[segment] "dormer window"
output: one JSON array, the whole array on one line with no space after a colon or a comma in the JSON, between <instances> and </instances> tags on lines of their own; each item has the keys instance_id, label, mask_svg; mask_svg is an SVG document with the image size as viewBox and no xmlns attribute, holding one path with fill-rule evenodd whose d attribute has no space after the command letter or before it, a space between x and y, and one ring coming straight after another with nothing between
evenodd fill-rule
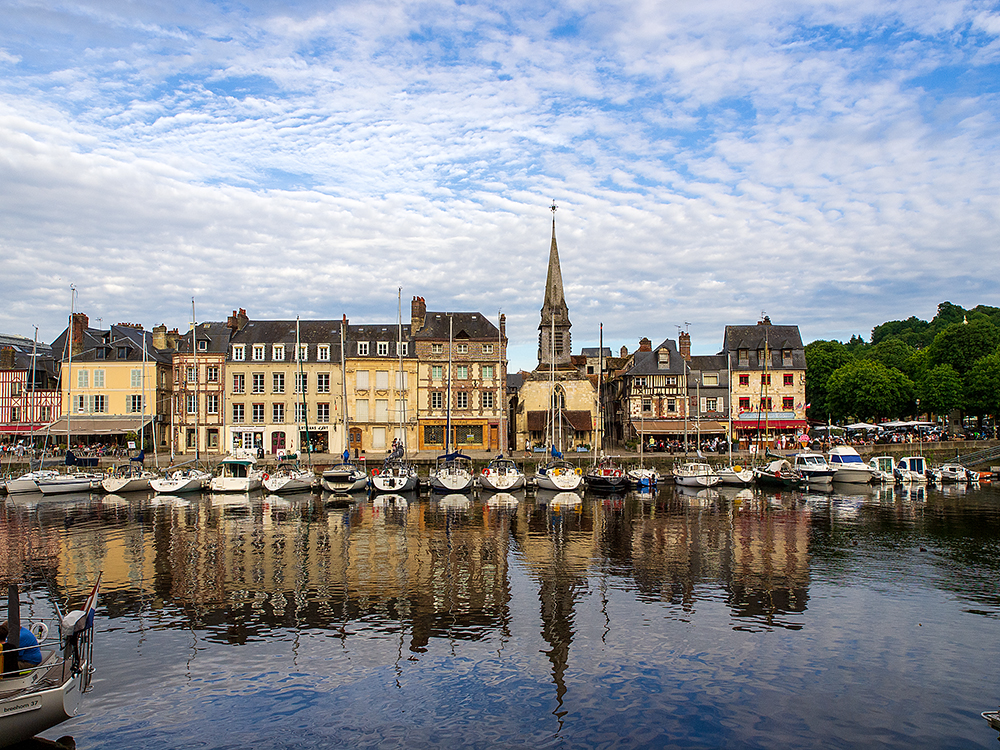
<instances>
[{"instance_id":1,"label":"dormer window","mask_svg":"<svg viewBox=\"0 0 1000 750\"><path fill-rule=\"evenodd\" d=\"M284 344L274 344L272 348L272 359L275 361L285 361L285 348Z\"/></svg>"},{"instance_id":2,"label":"dormer window","mask_svg":"<svg viewBox=\"0 0 1000 750\"><path fill-rule=\"evenodd\" d=\"M265 357L265 344L254 344L252 351L252 356L254 361L264 361Z\"/></svg>"},{"instance_id":3,"label":"dormer window","mask_svg":"<svg viewBox=\"0 0 1000 750\"><path fill-rule=\"evenodd\" d=\"M208 340L199 340L197 343L197 347L199 351L207 351L208 347Z\"/></svg>"},{"instance_id":4,"label":"dormer window","mask_svg":"<svg viewBox=\"0 0 1000 750\"><path fill-rule=\"evenodd\" d=\"M668 349L664 348L658 351L658 369L669 369L670 363L670 353Z\"/></svg>"},{"instance_id":5,"label":"dormer window","mask_svg":"<svg viewBox=\"0 0 1000 750\"><path fill-rule=\"evenodd\" d=\"M357 346L357 350L358 356L369 356L369 342L358 342Z\"/></svg>"},{"instance_id":6,"label":"dormer window","mask_svg":"<svg viewBox=\"0 0 1000 750\"><path fill-rule=\"evenodd\" d=\"M297 361L308 361L308 344L301 344L298 348L297 357Z\"/></svg>"},{"instance_id":7,"label":"dormer window","mask_svg":"<svg viewBox=\"0 0 1000 750\"><path fill-rule=\"evenodd\" d=\"M317 359L320 361L330 361L330 345L319 345L317 348Z\"/></svg>"},{"instance_id":8,"label":"dormer window","mask_svg":"<svg viewBox=\"0 0 1000 750\"><path fill-rule=\"evenodd\" d=\"M792 363L792 353L791 349L782 349L782 364L785 366L790 366Z\"/></svg>"},{"instance_id":9,"label":"dormer window","mask_svg":"<svg viewBox=\"0 0 1000 750\"><path fill-rule=\"evenodd\" d=\"M468 344L456 344L456 354L468 354Z\"/></svg>"},{"instance_id":10,"label":"dormer window","mask_svg":"<svg viewBox=\"0 0 1000 750\"><path fill-rule=\"evenodd\" d=\"M749 350L745 348L738 349L738 364L741 366L748 366L749 354Z\"/></svg>"},{"instance_id":11,"label":"dormer window","mask_svg":"<svg viewBox=\"0 0 1000 750\"><path fill-rule=\"evenodd\" d=\"M378 356L383 357L388 356L389 352L389 342L377 342L377 350Z\"/></svg>"},{"instance_id":12,"label":"dormer window","mask_svg":"<svg viewBox=\"0 0 1000 750\"><path fill-rule=\"evenodd\" d=\"M234 345L232 351L232 355L233 361L245 361L245 345L240 344L238 345Z\"/></svg>"}]
</instances>

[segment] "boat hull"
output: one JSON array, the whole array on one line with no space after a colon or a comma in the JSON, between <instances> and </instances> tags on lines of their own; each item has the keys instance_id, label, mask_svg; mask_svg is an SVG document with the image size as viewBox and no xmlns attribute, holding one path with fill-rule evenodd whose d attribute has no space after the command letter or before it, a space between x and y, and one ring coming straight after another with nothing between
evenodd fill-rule
<instances>
[{"instance_id":1,"label":"boat hull","mask_svg":"<svg viewBox=\"0 0 1000 750\"><path fill-rule=\"evenodd\" d=\"M508 492L518 489L525 487L525 477L522 473L512 474L497 474L491 473L488 475L484 473L480 475L479 480L481 486L486 490L496 492Z\"/></svg>"},{"instance_id":2,"label":"boat hull","mask_svg":"<svg viewBox=\"0 0 1000 750\"><path fill-rule=\"evenodd\" d=\"M149 491L151 488L151 479L148 477L107 477L102 481L102 485L105 491L109 493L116 494L141 491Z\"/></svg>"},{"instance_id":3,"label":"boat hull","mask_svg":"<svg viewBox=\"0 0 1000 750\"><path fill-rule=\"evenodd\" d=\"M471 488L473 484L473 477L471 473L467 472L439 472L431 475L431 489L436 492L462 492Z\"/></svg>"},{"instance_id":4,"label":"boat hull","mask_svg":"<svg viewBox=\"0 0 1000 750\"><path fill-rule=\"evenodd\" d=\"M177 494L193 492L199 492L206 488L210 481L210 477L189 477L181 479L159 478L150 480L150 486L153 491L159 494Z\"/></svg>"},{"instance_id":5,"label":"boat hull","mask_svg":"<svg viewBox=\"0 0 1000 750\"><path fill-rule=\"evenodd\" d=\"M417 489L418 485L418 476L414 473L406 474L402 474L381 473L370 478L370 482L372 490L377 493L390 493L411 492Z\"/></svg>"},{"instance_id":6,"label":"boat hull","mask_svg":"<svg viewBox=\"0 0 1000 750\"><path fill-rule=\"evenodd\" d=\"M217 476L212 478L210 485L211 492L232 493L244 493L260 489L262 485L262 479L259 477L221 477Z\"/></svg>"},{"instance_id":7,"label":"boat hull","mask_svg":"<svg viewBox=\"0 0 1000 750\"><path fill-rule=\"evenodd\" d=\"M315 477L310 473L304 472L300 474L290 475L272 475L263 480L263 487L270 492L275 493L286 493L307 491L312 489Z\"/></svg>"},{"instance_id":8,"label":"boat hull","mask_svg":"<svg viewBox=\"0 0 1000 750\"><path fill-rule=\"evenodd\" d=\"M747 487L754 482L754 474L752 470L748 469L733 467L726 467L717 472L720 478L720 484L731 486Z\"/></svg>"},{"instance_id":9,"label":"boat hull","mask_svg":"<svg viewBox=\"0 0 1000 750\"><path fill-rule=\"evenodd\" d=\"M654 469L641 469L635 468L627 471L626 476L630 484L636 487L645 488L656 486L659 481L659 475Z\"/></svg>"},{"instance_id":10,"label":"boat hull","mask_svg":"<svg viewBox=\"0 0 1000 750\"><path fill-rule=\"evenodd\" d=\"M101 479L95 475L82 475L80 476L67 476L49 480L36 480L37 488L44 495L50 495L88 492L101 486Z\"/></svg>"},{"instance_id":11,"label":"boat hull","mask_svg":"<svg viewBox=\"0 0 1000 750\"><path fill-rule=\"evenodd\" d=\"M55 687L45 690L31 692L17 697L0 699L0 747L5 747L22 742L75 716L80 708L83 691L83 680L89 665L84 662L83 671Z\"/></svg>"}]
</instances>

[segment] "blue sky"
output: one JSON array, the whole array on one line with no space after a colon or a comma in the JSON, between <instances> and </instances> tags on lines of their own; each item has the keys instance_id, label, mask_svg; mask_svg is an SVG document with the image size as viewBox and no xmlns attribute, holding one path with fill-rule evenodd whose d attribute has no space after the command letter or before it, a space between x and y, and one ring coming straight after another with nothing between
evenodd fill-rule
<instances>
[{"instance_id":1,"label":"blue sky","mask_svg":"<svg viewBox=\"0 0 1000 750\"><path fill-rule=\"evenodd\" d=\"M219 320L241 306L253 317L319 317L378 323L396 319L396 293L425 296L430 309L506 313L513 367L533 368L553 201L575 348L595 344L603 321L606 345L634 349L643 335L658 342L688 323L696 354L718 351L724 325L754 323L764 310L775 323L798 324L805 340L863 335L888 318L932 317L939 302L1000 305L1000 170L1000 7L986 2L731 2L404 3L2 2L0 45L0 331L53 339L66 323L70 282L79 288L79 308L104 325L122 321L185 327L195 296L200 320Z\"/></svg>"}]
</instances>

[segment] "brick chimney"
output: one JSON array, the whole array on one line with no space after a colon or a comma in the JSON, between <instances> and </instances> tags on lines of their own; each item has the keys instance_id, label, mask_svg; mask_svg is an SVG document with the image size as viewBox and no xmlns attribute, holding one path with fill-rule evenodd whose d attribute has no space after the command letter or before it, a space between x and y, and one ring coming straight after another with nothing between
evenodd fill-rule
<instances>
[{"instance_id":1,"label":"brick chimney","mask_svg":"<svg viewBox=\"0 0 1000 750\"><path fill-rule=\"evenodd\" d=\"M678 349L680 354L686 361L690 361L691 357L691 345L690 334L686 332L680 332L678 338Z\"/></svg>"},{"instance_id":2,"label":"brick chimney","mask_svg":"<svg viewBox=\"0 0 1000 750\"><path fill-rule=\"evenodd\" d=\"M84 346L84 336L86 331L89 327L89 317L83 313L75 313L72 317L70 336L70 341L73 355L78 355L82 353Z\"/></svg>"},{"instance_id":3,"label":"brick chimney","mask_svg":"<svg viewBox=\"0 0 1000 750\"><path fill-rule=\"evenodd\" d=\"M639 346L637 351L642 352L652 352L651 342L648 338L644 337L639 340Z\"/></svg>"},{"instance_id":4,"label":"brick chimney","mask_svg":"<svg viewBox=\"0 0 1000 750\"><path fill-rule=\"evenodd\" d=\"M415 335L423 327L426 316L426 303L423 297L413 296L411 303L411 335Z\"/></svg>"},{"instance_id":5,"label":"brick chimney","mask_svg":"<svg viewBox=\"0 0 1000 750\"><path fill-rule=\"evenodd\" d=\"M177 328L167 331L166 337L167 341L167 348L172 350L176 350L178 342L181 337Z\"/></svg>"},{"instance_id":6,"label":"brick chimney","mask_svg":"<svg viewBox=\"0 0 1000 750\"><path fill-rule=\"evenodd\" d=\"M762 320L758 321L757 325L764 325L768 326L772 325L769 316L765 315Z\"/></svg>"},{"instance_id":7,"label":"brick chimney","mask_svg":"<svg viewBox=\"0 0 1000 750\"><path fill-rule=\"evenodd\" d=\"M12 370L15 366L15 352L13 348L10 347L6 347L0 350L0 370Z\"/></svg>"},{"instance_id":8,"label":"brick chimney","mask_svg":"<svg viewBox=\"0 0 1000 750\"><path fill-rule=\"evenodd\" d=\"M626 346L622 346L620 349L620 357L624 359L628 356L628 351Z\"/></svg>"},{"instance_id":9,"label":"brick chimney","mask_svg":"<svg viewBox=\"0 0 1000 750\"><path fill-rule=\"evenodd\" d=\"M152 347L159 350L167 349L167 328L165 324L161 324L152 328Z\"/></svg>"},{"instance_id":10,"label":"brick chimney","mask_svg":"<svg viewBox=\"0 0 1000 750\"><path fill-rule=\"evenodd\" d=\"M232 316L229 317L226 325L231 331L230 335L231 337L244 328L249 321L247 314L245 309L241 308L238 311L234 309Z\"/></svg>"}]
</instances>

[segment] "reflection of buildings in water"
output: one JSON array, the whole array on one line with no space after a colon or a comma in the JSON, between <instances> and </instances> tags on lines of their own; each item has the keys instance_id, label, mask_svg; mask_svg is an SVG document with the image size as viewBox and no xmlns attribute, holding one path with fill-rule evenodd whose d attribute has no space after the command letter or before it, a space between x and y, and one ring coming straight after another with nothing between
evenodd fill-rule
<instances>
[{"instance_id":1,"label":"reflection of buildings in water","mask_svg":"<svg viewBox=\"0 0 1000 750\"><path fill-rule=\"evenodd\" d=\"M412 626L412 648L420 650L434 637L479 638L496 629L507 629L509 593L507 563L510 529L519 522L512 513L434 512L423 502L403 512L362 503L343 509L327 509L317 501L251 500L238 495L199 499L189 504L151 504L144 499L127 506L92 510L87 525L65 532L65 517L6 519L0 526L0 539L5 541L0 559L6 575L21 578L26 562L63 586L82 590L99 570L104 570L104 602L111 616L144 608L152 616L163 606L180 607L193 626L209 630L208 637L242 643L262 628L307 626L343 629L345 623L373 614Z\"/></svg>"}]
</instances>

